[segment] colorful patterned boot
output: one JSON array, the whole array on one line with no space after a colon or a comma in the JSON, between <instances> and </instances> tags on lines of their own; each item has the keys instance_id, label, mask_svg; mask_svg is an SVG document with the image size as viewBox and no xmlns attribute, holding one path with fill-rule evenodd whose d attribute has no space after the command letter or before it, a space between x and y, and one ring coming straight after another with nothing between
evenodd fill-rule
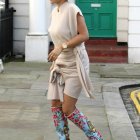
<instances>
[{"instance_id":1,"label":"colorful patterned boot","mask_svg":"<svg viewBox=\"0 0 140 140\"><path fill-rule=\"evenodd\" d=\"M59 140L70 140L69 137L69 131L67 118L64 114L62 110L62 107L52 107L51 109L53 114L53 118L56 129L56 133L58 134L59 138Z\"/></svg>"},{"instance_id":2,"label":"colorful patterned boot","mask_svg":"<svg viewBox=\"0 0 140 140\"><path fill-rule=\"evenodd\" d=\"M68 116L66 117L73 122L75 124L82 130L83 130L85 134L88 138L90 140L103 140L103 139L100 133L98 131L97 132L95 128L87 118L87 117L82 114L84 113L82 113L77 109L75 109L73 113L72 113Z\"/></svg>"}]
</instances>

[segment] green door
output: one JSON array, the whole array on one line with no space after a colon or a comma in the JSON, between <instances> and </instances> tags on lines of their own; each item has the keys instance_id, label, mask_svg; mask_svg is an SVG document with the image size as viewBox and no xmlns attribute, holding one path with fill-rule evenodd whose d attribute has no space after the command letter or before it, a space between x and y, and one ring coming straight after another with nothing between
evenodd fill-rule
<instances>
[{"instance_id":1,"label":"green door","mask_svg":"<svg viewBox=\"0 0 140 140\"><path fill-rule=\"evenodd\" d=\"M88 29L91 38L92 37L116 37L116 20L117 0L76 0L76 3L78 6L82 11L84 15Z\"/></svg>"}]
</instances>

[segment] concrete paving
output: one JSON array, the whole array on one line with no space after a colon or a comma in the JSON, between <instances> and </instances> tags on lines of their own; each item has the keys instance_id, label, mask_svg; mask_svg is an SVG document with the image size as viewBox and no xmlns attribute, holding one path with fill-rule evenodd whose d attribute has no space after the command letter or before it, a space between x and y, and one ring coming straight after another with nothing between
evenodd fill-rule
<instances>
[{"instance_id":1,"label":"concrete paving","mask_svg":"<svg viewBox=\"0 0 140 140\"><path fill-rule=\"evenodd\" d=\"M0 140L56 140L58 139L55 133L55 129L53 123L51 115L50 106L50 102L46 98L48 86L49 72L50 63L9 62L4 64L4 72L0 74ZM77 103L77 107L92 121L98 130L100 130L103 136L104 140L137 140L135 132L133 128L130 120L119 93L119 88L125 85L140 83L140 65L124 64L90 64L90 76L94 86L94 96L97 97L93 100L88 98L82 93ZM70 134L71 140L87 140L86 136L74 124L69 121L70 129L71 133Z\"/></svg>"}]
</instances>

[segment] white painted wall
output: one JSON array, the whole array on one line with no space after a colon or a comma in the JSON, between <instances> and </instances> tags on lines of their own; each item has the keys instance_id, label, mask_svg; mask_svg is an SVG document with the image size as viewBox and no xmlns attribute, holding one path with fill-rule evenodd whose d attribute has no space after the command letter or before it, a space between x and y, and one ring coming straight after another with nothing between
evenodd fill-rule
<instances>
[{"instance_id":1,"label":"white painted wall","mask_svg":"<svg viewBox=\"0 0 140 140\"><path fill-rule=\"evenodd\" d=\"M10 7L15 7L13 8L17 11L14 14L14 43L13 41L14 49L14 54L24 54L25 52L25 36L27 35L29 28L29 0L9 0L10 4Z\"/></svg>"},{"instance_id":2,"label":"white painted wall","mask_svg":"<svg viewBox=\"0 0 140 140\"><path fill-rule=\"evenodd\" d=\"M140 11L140 0L129 0L129 38L128 45L129 43L128 53L129 59L128 57L129 63L140 63L140 13L139 15Z\"/></svg>"},{"instance_id":3,"label":"white painted wall","mask_svg":"<svg viewBox=\"0 0 140 140\"><path fill-rule=\"evenodd\" d=\"M128 42L128 21L129 7L128 9L129 1L127 0L117 0L118 9L117 10L117 38L118 36L117 41L120 42Z\"/></svg>"}]
</instances>

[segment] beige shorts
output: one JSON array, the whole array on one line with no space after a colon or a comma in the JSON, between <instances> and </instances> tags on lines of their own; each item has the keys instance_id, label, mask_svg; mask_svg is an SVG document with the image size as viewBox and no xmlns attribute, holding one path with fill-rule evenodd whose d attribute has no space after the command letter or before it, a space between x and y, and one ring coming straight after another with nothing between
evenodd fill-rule
<instances>
[{"instance_id":1,"label":"beige shorts","mask_svg":"<svg viewBox=\"0 0 140 140\"><path fill-rule=\"evenodd\" d=\"M77 77L69 78L65 80L65 84L60 86L59 83L55 82L56 83L49 83L49 85L47 97L48 100L54 100L56 99L61 100L61 95L63 94L64 97L64 93L65 94L71 97L78 99L79 96L82 90L82 86L78 76Z\"/></svg>"}]
</instances>

